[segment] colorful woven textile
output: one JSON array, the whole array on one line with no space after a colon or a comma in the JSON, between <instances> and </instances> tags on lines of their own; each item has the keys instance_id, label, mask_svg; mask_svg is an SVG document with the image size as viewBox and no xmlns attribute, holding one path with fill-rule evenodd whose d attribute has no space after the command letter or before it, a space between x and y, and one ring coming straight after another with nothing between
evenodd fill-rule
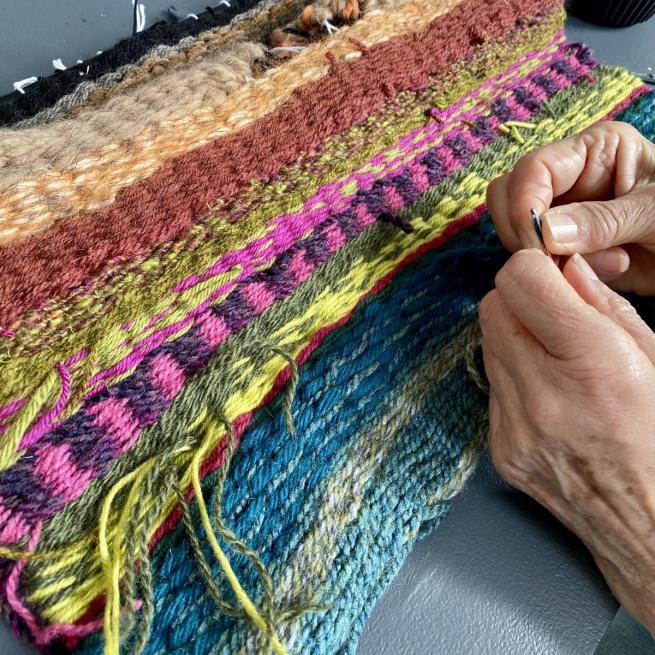
<instances>
[{"instance_id":1,"label":"colorful woven textile","mask_svg":"<svg viewBox=\"0 0 655 655\"><path fill-rule=\"evenodd\" d=\"M418 538L438 525L472 471L485 442L486 400L478 350L477 306L506 257L484 212L485 186L527 151L619 113L650 138L655 137L655 99L629 72L596 64L585 45L565 43L562 8L557 0L341 0L306 6L284 0L262 3L230 22L212 23L185 39L153 41L111 70L110 60L90 79L25 103L24 123L0 131L0 577L3 602L14 628L43 652L93 654L354 653L364 620Z\"/></svg>"}]
</instances>

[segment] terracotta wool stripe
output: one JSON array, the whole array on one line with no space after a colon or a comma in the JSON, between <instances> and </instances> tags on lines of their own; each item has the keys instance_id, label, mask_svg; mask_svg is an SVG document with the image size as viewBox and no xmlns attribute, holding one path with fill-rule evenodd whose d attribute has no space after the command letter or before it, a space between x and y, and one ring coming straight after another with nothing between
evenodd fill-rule
<instances>
[{"instance_id":1,"label":"terracotta wool stripe","mask_svg":"<svg viewBox=\"0 0 655 655\"><path fill-rule=\"evenodd\" d=\"M435 159L449 162L449 172L462 165L478 150L494 140L498 136L491 123L485 121L486 131L482 131L472 141L466 142L468 128L463 128L463 132L456 131L445 138L442 145L435 148L431 156L425 154L417 157L413 164L397 170L374 183L370 189L364 185L351 204L339 210L335 208L328 219L320 223L312 234L307 236L297 245L311 252L320 252L314 264L337 249L337 245L332 243L328 235L331 228L344 239L350 238L369 225L368 220L361 224L351 213L352 207L357 207L364 198L371 216L375 217L384 213L397 212L408 203L414 201L419 193L411 178L410 172L415 165L420 168L430 186L436 184L440 177L433 177L424 163ZM274 270L281 272L288 266L287 258L293 250L288 250L289 255L281 255L277 261L264 264L266 270L248 274L248 262L242 261L242 276L237 284L243 289L236 296L236 304L243 313L239 312L241 321L246 317L245 308L253 305L245 290L253 286L265 288L271 299L277 299L290 291L287 284L272 283ZM147 356L169 329L174 333L179 327L190 319L190 315L181 320L177 327L161 329L161 337L155 337L156 332L147 340L137 341L134 350L114 366L104 369L99 365L100 371L88 385L94 389L86 393L88 397L94 394L111 382L118 371L126 370ZM219 260L205 273L192 277L193 285L218 272L222 267L218 264L227 260ZM527 120L529 114L524 113L517 107L507 112L508 118ZM267 238L274 242L272 233ZM263 308L252 307L258 312ZM234 257L236 253L231 253L228 257ZM152 339L152 345L146 344Z\"/></svg>"},{"instance_id":2,"label":"terracotta wool stripe","mask_svg":"<svg viewBox=\"0 0 655 655\"><path fill-rule=\"evenodd\" d=\"M0 272L0 325L9 325L18 315L39 302L63 293L97 272L108 259L128 260L141 256L157 244L173 238L188 228L217 196L229 202L252 178L268 178L330 136L347 128L383 106L389 93L424 88L429 76L439 74L455 62L469 56L484 41L501 37L523 17L539 15L560 5L557 0L489 0L484 3L466 2L435 21L421 33L396 38L373 47L352 63L336 63L325 78L298 89L287 104L243 131L170 161L149 178L122 191L112 206L100 212L63 220L45 233L36 235L25 242L0 248L0 260L4 262Z\"/></svg>"},{"instance_id":3,"label":"terracotta wool stripe","mask_svg":"<svg viewBox=\"0 0 655 655\"><path fill-rule=\"evenodd\" d=\"M58 443L62 441L61 434L66 433L65 443L72 445L81 439L84 462L82 469L94 468L94 476L100 475L106 463L106 453L104 448L97 449L98 458L93 458L88 448L86 433L89 429L87 415L92 414L92 426L98 426L96 416L104 411L108 402L121 409L121 422L127 428L120 431L121 444L116 448L108 447L108 452L113 452L114 457L119 457L138 436L138 431L152 425L168 408L168 403L161 404L150 382L151 377L145 370L151 365L146 361L133 375L125 379L112 388L110 401L105 398L90 399L86 409L65 421L54 431L42 439L38 446L16 465L27 473L41 458L40 453L44 450L49 453L47 443ZM205 363L218 343L208 343L204 323L191 329L178 339L160 347L160 353L167 352L174 356L180 366L194 373ZM218 319L223 328L219 338L224 339L226 326L232 331L240 331L253 320L257 310L248 308L248 303L240 293L236 293L206 315L209 320ZM445 152L437 158L451 163L442 170L440 164L432 169L434 153L426 153L423 158L426 166L435 172L428 174L428 185L432 186L442 180L446 168L451 174L457 166L455 160L468 159L474 154L469 150L471 144L454 159ZM370 215L375 216L382 212L381 199L373 192L369 200L375 204L369 206ZM10 496L11 479L6 487L7 477L3 473L0 477L0 495L7 500ZM322 233L311 236L301 242L303 247L313 249L323 238ZM395 179L399 190L403 188L404 174L399 172L395 177L388 180L384 188L391 189L390 182ZM291 291L284 282L276 295L279 301ZM280 274L287 268L284 260L267 269L267 274L272 273L281 266ZM462 140L454 136L445 150L456 149ZM275 290L280 279L277 273L271 277L270 291ZM485 136L481 131L476 149L482 146L492 135ZM93 441L104 445L105 441L99 432L94 432ZM321 261L328 250L319 247L316 259ZM349 232L346 216L341 224L345 232ZM116 444L116 437L112 437L107 443ZM74 448L73 458L77 460L78 449ZM128 431L127 423L134 425L134 429ZM30 487L30 498L35 488L33 483ZM516 116L512 112L507 118ZM353 218L353 226L358 222ZM254 280L262 280L256 275Z\"/></svg>"},{"instance_id":4,"label":"terracotta wool stripe","mask_svg":"<svg viewBox=\"0 0 655 655\"><path fill-rule=\"evenodd\" d=\"M79 526L80 511L84 512L85 510L83 506L78 505L73 510L73 507L70 508L71 512L68 512L71 517L73 517L73 525L70 526L72 530L66 530L62 532L60 530L59 534L71 535L76 529L74 526L76 521ZM61 515L55 518L52 525L54 525L54 521L61 527L59 520L61 516ZM164 432L169 433L171 432L170 427L163 426ZM216 401L216 406L221 406L223 402ZM142 457L143 453L139 450L138 457ZM442 194L437 193L437 199ZM453 204L458 204L455 200ZM108 479L106 483L109 483ZM486 165L488 166L489 161ZM584 83L583 86L584 89ZM92 526L92 520L91 523ZM589 103L592 104L594 103ZM69 525L71 524L66 524Z\"/></svg>"},{"instance_id":5,"label":"terracotta wool stripe","mask_svg":"<svg viewBox=\"0 0 655 655\"><path fill-rule=\"evenodd\" d=\"M22 386L15 387L14 385L20 385L20 381L24 376L24 374L31 373L31 381L29 389L33 389L33 380L37 380L46 375L48 371L52 369L52 362L55 361L60 361L56 358L53 360L54 354L57 351L48 349L49 350L43 352L43 355L48 357L47 362L45 357L37 358L38 359L30 358L23 367L19 365L16 357L12 354L12 358L5 366L0 374L0 378L4 379L6 384L4 389L5 393L5 397L14 397L15 393L10 393L10 388L18 389ZM265 286L274 278L270 275L274 270L267 268L265 272L261 272L255 275L254 279L259 279L266 283ZM386 208L383 206L378 205L377 207L372 207L374 217L385 211L391 211L391 208ZM527 102L532 110L536 109L536 107L529 103L527 98L524 98L523 94L519 94L519 90L523 87L519 87L516 92L517 99L522 98L519 103ZM270 291L272 291L274 296L278 297L282 288L277 283L270 285ZM577 52L583 53L585 49L577 48L572 48L570 52L570 56L585 58ZM153 346L148 346L145 350L141 350L141 345L137 348L134 343L134 351L139 350L140 351L139 359L149 351L151 350ZM73 347L77 350L88 342L77 340L74 344L72 341L68 347ZM236 300L236 305L240 307L249 307L250 305L247 295L244 298L245 302L243 304L238 300ZM102 356L96 362L97 369L93 369L103 371L109 366L101 366ZM453 139L449 137L448 142L452 142L455 149L459 151L458 145L460 138ZM406 194L405 195L404 189L410 191L411 187L406 187L401 184L398 188L404 199ZM40 339L43 335L35 331L33 337L29 339L30 344L35 342L35 337ZM526 115L522 113L518 113L507 116L509 117L520 118L526 120ZM130 314L126 314L121 318L116 317L116 324L123 321L127 321ZM147 288L144 292L144 297L142 298L142 302L146 302L150 298L151 294L146 292ZM485 139L492 138L494 137L485 130L484 134L477 134L481 136ZM447 148L443 155L449 162L452 157ZM304 246L307 247L310 242L314 240L315 235L310 237L304 241ZM422 116L422 110L431 105L428 104L422 104L417 113ZM262 281L254 285L251 283L244 283L244 289L262 284ZM279 268L284 258L278 259L276 264L275 262L272 266ZM493 126L487 121L485 121L485 126L493 131ZM205 238L211 243L215 240L209 235ZM350 239L351 228L346 227L346 230ZM70 405L67 409L67 414L72 413L72 408ZM345 220L342 226L350 225L350 221ZM464 126L460 126L461 129L468 131L469 127ZM58 341L55 347L59 349L62 343ZM466 117L472 120L473 116L467 113ZM232 296L232 300L239 297L239 294L237 294ZM101 373L99 377L106 377L106 373ZM293 261L295 261L296 255L301 253L297 252L294 256ZM475 149L479 146L476 139ZM165 286L169 287L173 283L170 282ZM448 166L448 170L452 170L452 165ZM46 337L44 337L46 340L44 344L50 340ZM538 68L531 74L535 75ZM276 212L275 216L278 215L282 212ZM314 252L316 248L312 247L312 252ZM385 187L388 192L390 187ZM426 122L424 116L422 122ZM157 271L161 271L158 265ZM110 360L114 363L118 360ZM410 200L412 198L406 198L406 200ZM102 321L100 321L100 326L102 326ZM102 331L96 333L100 335ZM384 200L380 197L380 201ZM130 358L134 357L130 354ZM101 384L106 384L106 381ZM432 130L430 126L428 129ZM485 52L489 52L487 49ZM336 212L336 206L334 210ZM80 387L81 390L84 387ZM202 268L197 270L202 270Z\"/></svg>"},{"instance_id":6,"label":"terracotta wool stripe","mask_svg":"<svg viewBox=\"0 0 655 655\"><path fill-rule=\"evenodd\" d=\"M277 27L293 21L307 2L303 0L286 0L273 3L251 18L202 35L195 42L185 46L179 50L162 56L153 56L142 65L127 72L120 82L110 87L99 89L91 94L86 102L78 106L71 112L71 116L76 116L81 109L101 103L112 97L170 71L184 67L239 40L265 42L272 31ZM384 5L385 1L369 0L364 4L360 2L360 8L367 12L377 4ZM318 3L314 0L313 4L317 7L320 3L330 8L329 0Z\"/></svg>"},{"instance_id":7,"label":"terracotta wool stripe","mask_svg":"<svg viewBox=\"0 0 655 655\"><path fill-rule=\"evenodd\" d=\"M179 414L168 412L161 417L159 422L147 430L148 437L145 441L141 439L127 458L121 458L101 484L110 486L127 471L132 470L133 465L128 463L136 457L138 461L142 461L149 456L148 445L158 443L156 452L162 452L165 447L161 439L166 439L172 436L176 428L180 423ZM89 503L89 498L87 494L86 501L80 500L54 517L47 527L48 534L63 534L72 538L74 534L93 525L93 518L89 515L83 518L84 514L92 511L93 505ZM288 299L274 304L270 309L268 315L261 315L261 322L256 327L252 324L236 335L222 347L221 361L226 362L227 353L233 348L248 347L244 344L251 343L258 338L257 334L266 334L270 327L266 327L270 321L274 321L279 312L291 311L295 316L295 309L289 310L300 296L293 300ZM188 399L194 395L193 389L200 384L211 395L214 391L227 394L235 393L237 382L228 381L227 372L222 375L222 383L229 385L222 390L207 387L206 378L191 378L176 401L177 407L173 412L178 412L181 406L186 406ZM470 195L470 190L464 188L459 195L454 193L455 184L461 184L462 180L467 179L471 171L455 173L456 179L448 182L440 189L427 192L433 201L438 198L449 197L453 199L448 210L455 213L462 199ZM499 151L494 150L486 153L475 166L475 170L480 170L486 166L488 170L489 161L496 161L500 155ZM218 407L224 406L228 399L228 395L210 399L206 396L206 402ZM502 152L506 148L517 156L521 150L508 138L503 145ZM327 268L324 272L329 278L330 271L341 266L333 261L327 264ZM374 253L379 251L379 244L367 238L365 242L372 244L370 252ZM563 102L567 102L570 94L565 94L559 102L551 106L558 107ZM420 215L432 215L433 210L424 206L420 211L429 213ZM388 244L395 248L400 246L400 241L392 240ZM314 291L319 288L312 285L306 288L305 292ZM51 547L58 547L62 544L58 541L48 545ZM543 138L534 137L535 141L542 141ZM98 483L92 483L97 491ZM3 492L3 497L8 498L8 494ZM216 366L218 362L214 361L211 366ZM337 256L343 255L343 248ZM43 540L48 541L47 534ZM507 163L503 156L501 160ZM589 102L590 106L595 103ZM87 490L86 494L92 493ZM28 462L33 460L24 460Z\"/></svg>"},{"instance_id":8,"label":"terracotta wool stripe","mask_svg":"<svg viewBox=\"0 0 655 655\"><path fill-rule=\"evenodd\" d=\"M400 5L393 15L398 17L398 26L390 20L390 11L375 11L327 40L314 43L282 66L254 79L256 62L264 57L263 45L250 42L237 43L183 71L173 72L116 98L96 110L86 111L77 119L29 130L7 131L0 142L0 241L17 241L42 230L54 222L109 206L119 191L155 173L166 162L227 135L236 133L263 116L283 106L295 89L325 76L331 68L326 57L330 51L341 58L361 52L348 38L353 36L373 45L397 36L421 30L461 0L383 0Z\"/></svg>"}]
</instances>

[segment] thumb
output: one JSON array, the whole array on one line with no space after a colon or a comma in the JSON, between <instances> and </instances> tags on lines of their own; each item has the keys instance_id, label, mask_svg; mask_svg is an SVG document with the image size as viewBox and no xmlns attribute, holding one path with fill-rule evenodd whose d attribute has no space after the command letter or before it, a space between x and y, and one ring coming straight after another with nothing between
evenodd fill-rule
<instances>
[{"instance_id":1,"label":"thumb","mask_svg":"<svg viewBox=\"0 0 655 655\"><path fill-rule=\"evenodd\" d=\"M563 269L564 276L582 299L602 314L609 318L629 334L655 366L655 334L640 317L632 305L624 298L615 292L599 279L593 270L581 255L575 254L566 263Z\"/></svg>"},{"instance_id":2,"label":"thumb","mask_svg":"<svg viewBox=\"0 0 655 655\"><path fill-rule=\"evenodd\" d=\"M630 243L634 243L655 248L655 184L650 184L621 197L607 201L598 201L578 202L551 208L543 214L543 229L545 242L549 250L554 254L567 255L577 252L584 254L602 251L614 246Z\"/></svg>"}]
</instances>

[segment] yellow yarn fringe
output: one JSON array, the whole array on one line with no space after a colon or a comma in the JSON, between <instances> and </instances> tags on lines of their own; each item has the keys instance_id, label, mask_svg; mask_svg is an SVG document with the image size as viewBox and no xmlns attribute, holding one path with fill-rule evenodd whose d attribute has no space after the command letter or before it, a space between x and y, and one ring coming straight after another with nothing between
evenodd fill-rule
<instances>
[{"instance_id":1,"label":"yellow yarn fringe","mask_svg":"<svg viewBox=\"0 0 655 655\"><path fill-rule=\"evenodd\" d=\"M100 516L98 530L98 548L105 581L106 593L104 616L105 655L119 655L120 643L120 558L122 541L121 537L129 519L130 511L136 503L140 486L145 476L155 463L155 458L151 458L116 483L105 499ZM110 553L107 536L107 525L112 504L117 494L131 482L133 483L117 524L111 551Z\"/></svg>"},{"instance_id":2,"label":"yellow yarn fringe","mask_svg":"<svg viewBox=\"0 0 655 655\"><path fill-rule=\"evenodd\" d=\"M236 597L250 619L264 634L268 634L268 628L263 618L241 585L228 560L217 541L214 532L204 499L199 476L200 465L206 453L207 448L204 444L194 455L191 466L191 482L195 495L201 520L212 550L233 590ZM276 655L287 655L286 650L274 633L271 637L272 646Z\"/></svg>"},{"instance_id":3,"label":"yellow yarn fringe","mask_svg":"<svg viewBox=\"0 0 655 655\"><path fill-rule=\"evenodd\" d=\"M108 493L103 504L98 524L98 550L103 573L106 598L104 612L105 655L120 655L120 613L121 609L120 590L121 563L123 552L123 537L131 516L139 502L141 486L147 475L157 461L157 457L152 457L117 482ZM200 466L215 443L217 435L207 435L203 442L193 455L189 468L190 480L195 495L202 524L213 552L239 603L252 623L264 634L268 636L273 650L278 655L287 655L286 650L275 634L271 634L266 622L240 583L228 559L217 541L204 498L200 480ZM109 531L108 525L112 506L118 494L130 484L130 489L113 532L113 542L108 535ZM207 411L203 410L194 422L187 429L192 432L207 418ZM189 446L173 452L173 456L191 451ZM219 432L219 428L212 423L207 427ZM42 557L53 553L41 553Z\"/></svg>"}]
</instances>

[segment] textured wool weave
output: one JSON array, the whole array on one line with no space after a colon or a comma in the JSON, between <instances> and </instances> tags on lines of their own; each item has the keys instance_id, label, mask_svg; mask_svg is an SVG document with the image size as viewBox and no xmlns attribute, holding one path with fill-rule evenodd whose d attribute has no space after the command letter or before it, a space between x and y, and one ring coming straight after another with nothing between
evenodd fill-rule
<instances>
[{"instance_id":1,"label":"textured wool weave","mask_svg":"<svg viewBox=\"0 0 655 655\"><path fill-rule=\"evenodd\" d=\"M171 45L158 44L135 62L126 63L95 79L87 79L86 66L92 67L93 61L83 65L78 85L71 84L72 90L60 96L48 95L49 101L43 96L38 96L43 106L33 117L23 118L15 103L8 109L5 124L20 127L29 127L49 122L55 119L77 114L84 107L99 103L110 97L173 69L179 68L238 40L262 40L268 32L294 18L303 5L300 0L264 0L251 8L234 17L227 25L213 28L194 36L185 34L178 42ZM182 21L176 28L195 27L198 23L192 16ZM35 112L38 108L36 98L30 94L30 100ZM125 48L124 43L116 48Z\"/></svg>"},{"instance_id":2,"label":"textured wool weave","mask_svg":"<svg viewBox=\"0 0 655 655\"><path fill-rule=\"evenodd\" d=\"M224 12L225 3L210 12L188 17L175 26L160 23L148 29L157 31L164 30L171 37L164 40L173 42L176 34L183 37L171 45L158 44L133 63L129 58L143 50L143 33L120 43L110 52L114 60L128 62L97 77L106 66L97 56L73 69L80 78L69 72L66 81L57 76L40 81L47 89L40 86L28 96L17 94L9 98L5 108L0 107L1 124L29 127L49 122L55 119L76 115L86 107L99 104L109 98L172 70L182 68L232 43L245 40L272 41L271 45L282 45L278 27L296 27L293 39L295 44L300 45L319 35L318 30L325 26L325 21L339 21L346 15L367 13L380 4L386 4L386 0L362 0L344 4L343 0L317 0L311 12L306 11L304 0L263 0L257 4L247 2L233 5L244 13ZM212 28L196 35L198 26ZM234 16L227 25L223 24L230 16Z\"/></svg>"},{"instance_id":3,"label":"textured wool weave","mask_svg":"<svg viewBox=\"0 0 655 655\"><path fill-rule=\"evenodd\" d=\"M58 122L44 128L4 132L0 153L0 181L8 190L0 200L3 218L0 229L0 237L12 238L43 227L44 222L66 215L65 207L72 213L95 208L111 200L116 192L138 179L145 178L175 156L210 141L216 136L237 132L282 103L303 82L322 77L331 69L326 52L344 55L360 53L352 38L376 42L388 39L391 30L383 12L371 12L349 30L335 36L326 44L307 49L286 66L272 71L252 84L241 86L262 48L256 45L243 43L234 45L195 67L193 73L173 74L124 96L118 96L97 111L88 111L71 121ZM427 3L408 3L395 15L394 35L426 24L425 4L431 6L431 16L439 15L459 0L433 0ZM181 100L182 104L166 105L169 98ZM321 96L332 90L325 83ZM398 73L413 74L399 67Z\"/></svg>"},{"instance_id":4,"label":"textured wool weave","mask_svg":"<svg viewBox=\"0 0 655 655\"><path fill-rule=\"evenodd\" d=\"M655 136L655 97L625 70L597 65L585 45L565 43L562 8L557 0L451 0L337 1L307 6L286 0L236 6L220 20L182 21L173 32L123 45L88 79L65 87L43 79L32 98L15 105L16 125L0 131L0 573L2 599L14 628L45 653L164 654L354 652L364 620L418 538L439 524L452 498L472 473L486 437L486 394L480 367L477 307L506 257L484 212L485 186L530 150L620 113L651 139Z\"/></svg>"},{"instance_id":5,"label":"textured wool weave","mask_svg":"<svg viewBox=\"0 0 655 655\"><path fill-rule=\"evenodd\" d=\"M72 96L67 103L62 103L57 112L45 114L35 124L66 113L71 107L87 98L95 88L102 88L122 79L130 70L154 57L176 50L183 50L197 40L206 39L221 26L232 25L258 14L258 8L266 9L270 3L257 4L256 0L229 0L198 14L196 19L190 17L178 22L160 21L132 37L123 40L114 47L63 71L59 71L53 76L39 79L30 89L30 94L14 93L0 105L0 125L12 125L36 116L67 96Z\"/></svg>"}]
</instances>

